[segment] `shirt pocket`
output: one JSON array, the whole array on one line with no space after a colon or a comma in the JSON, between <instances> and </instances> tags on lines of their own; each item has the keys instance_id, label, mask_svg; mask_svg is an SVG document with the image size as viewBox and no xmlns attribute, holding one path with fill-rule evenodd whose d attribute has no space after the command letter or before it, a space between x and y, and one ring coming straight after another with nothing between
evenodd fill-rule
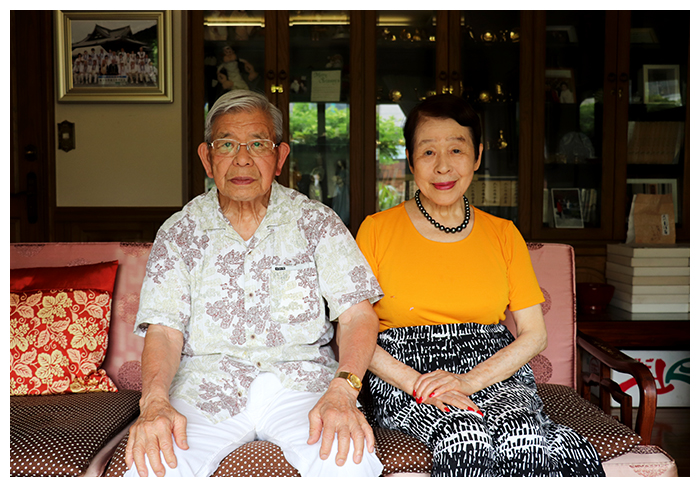
<instances>
[{"instance_id":1,"label":"shirt pocket","mask_svg":"<svg viewBox=\"0 0 700 487\"><path fill-rule=\"evenodd\" d=\"M292 323L308 321L312 320L318 316L320 304L318 286L318 276L314 261L296 265L276 265L271 268L270 285L270 316L273 321L281 323Z\"/></svg>"}]
</instances>

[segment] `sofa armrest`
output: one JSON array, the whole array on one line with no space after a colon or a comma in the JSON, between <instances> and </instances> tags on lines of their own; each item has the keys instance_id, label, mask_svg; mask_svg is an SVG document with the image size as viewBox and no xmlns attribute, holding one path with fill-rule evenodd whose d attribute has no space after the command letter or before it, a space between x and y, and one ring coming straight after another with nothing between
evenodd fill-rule
<instances>
[{"instance_id":1,"label":"sofa armrest","mask_svg":"<svg viewBox=\"0 0 700 487\"><path fill-rule=\"evenodd\" d=\"M631 427L631 398L620 389L619 385L610 380L609 373L610 369L629 374L633 376L639 388L639 405L636 422L634 429L637 434L642 437L642 444L650 444L652 431L655 420L657 395L655 381L652 374L645 365L630 357L604 342L582 332L577 332L577 345L603 364L603 369L599 374L591 373L584 374L582 378L583 382L584 395L589 395L589 388L591 384L598 384L621 403L621 415L624 423ZM609 398L607 399L607 409L609 414Z\"/></svg>"}]
</instances>

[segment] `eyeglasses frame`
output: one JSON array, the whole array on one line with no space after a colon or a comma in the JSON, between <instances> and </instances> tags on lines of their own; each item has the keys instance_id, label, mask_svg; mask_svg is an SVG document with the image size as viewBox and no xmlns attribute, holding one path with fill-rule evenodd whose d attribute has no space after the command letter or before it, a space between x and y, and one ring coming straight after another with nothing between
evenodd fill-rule
<instances>
[{"instance_id":1,"label":"eyeglasses frame","mask_svg":"<svg viewBox=\"0 0 700 487\"><path fill-rule=\"evenodd\" d=\"M240 142L234 139L220 138L208 143L209 148L213 150L214 142L221 140L229 141L234 142L238 144L236 151L233 155L221 155L216 153L214 154L220 157L230 157L235 158L240 151L240 146L245 146L249 156L252 157L266 157L264 156L255 155L250 152L250 143L257 141L267 141L272 142L272 151L278 148L280 144L275 143L270 139L252 139L247 142Z\"/></svg>"}]
</instances>

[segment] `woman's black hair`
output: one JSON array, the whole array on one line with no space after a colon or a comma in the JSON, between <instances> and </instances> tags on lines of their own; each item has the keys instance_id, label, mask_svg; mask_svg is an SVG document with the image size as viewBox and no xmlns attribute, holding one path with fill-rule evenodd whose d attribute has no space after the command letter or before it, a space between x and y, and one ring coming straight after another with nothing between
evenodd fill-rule
<instances>
[{"instance_id":1,"label":"woman's black hair","mask_svg":"<svg viewBox=\"0 0 700 487\"><path fill-rule=\"evenodd\" d=\"M479 116L469 103L460 97L450 94L441 94L426 98L412 109L405 123L403 131L407 150L409 166L413 167L413 161L414 137L416 129L423 118L453 119L461 126L468 128L474 148L475 159L479 159L479 147L481 140L481 122Z\"/></svg>"}]
</instances>

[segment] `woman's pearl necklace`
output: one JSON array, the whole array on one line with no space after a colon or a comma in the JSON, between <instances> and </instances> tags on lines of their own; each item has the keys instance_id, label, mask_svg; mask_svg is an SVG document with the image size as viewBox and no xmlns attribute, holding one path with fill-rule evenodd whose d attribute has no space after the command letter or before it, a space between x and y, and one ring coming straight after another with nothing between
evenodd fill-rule
<instances>
[{"instance_id":1,"label":"woman's pearl necklace","mask_svg":"<svg viewBox=\"0 0 700 487\"><path fill-rule=\"evenodd\" d=\"M420 211L430 223L438 229L447 233L455 233L460 232L468 226L470 219L470 206L467 197L463 195L463 198L465 206L465 215L463 223L456 227L446 227L433 219L428 213L423 206L420 199L420 189L418 189L415 194L415 200Z\"/></svg>"}]
</instances>

